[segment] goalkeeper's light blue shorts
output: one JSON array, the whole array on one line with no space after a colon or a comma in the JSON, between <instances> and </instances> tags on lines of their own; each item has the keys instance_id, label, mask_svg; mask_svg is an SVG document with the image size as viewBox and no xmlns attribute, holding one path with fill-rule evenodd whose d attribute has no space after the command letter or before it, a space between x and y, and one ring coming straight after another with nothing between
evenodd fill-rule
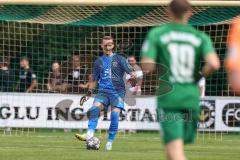
<instances>
[{"instance_id":1,"label":"goalkeeper's light blue shorts","mask_svg":"<svg viewBox=\"0 0 240 160\"><path fill-rule=\"evenodd\" d=\"M105 109L108 109L108 106L116 107L122 110L124 110L124 98L125 94L123 93L117 93L101 92L102 91L98 92L94 99L94 102L99 102L103 104Z\"/></svg>"}]
</instances>

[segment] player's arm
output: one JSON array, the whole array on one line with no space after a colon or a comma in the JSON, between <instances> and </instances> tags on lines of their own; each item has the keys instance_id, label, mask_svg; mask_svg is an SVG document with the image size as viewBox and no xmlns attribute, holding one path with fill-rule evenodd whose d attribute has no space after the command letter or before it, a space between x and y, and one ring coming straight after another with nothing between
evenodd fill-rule
<instances>
[{"instance_id":1,"label":"player's arm","mask_svg":"<svg viewBox=\"0 0 240 160\"><path fill-rule=\"evenodd\" d=\"M61 84L53 85L52 84L52 89L57 91L60 92L66 92L69 86L68 82L67 84L64 77L66 77L66 75L61 73L61 80L60 78Z\"/></svg>"},{"instance_id":2,"label":"player's arm","mask_svg":"<svg viewBox=\"0 0 240 160\"><path fill-rule=\"evenodd\" d=\"M155 60L154 60L151 58L146 57L142 57L141 62L141 66L144 73L149 73L154 71L156 67Z\"/></svg>"},{"instance_id":3,"label":"player's arm","mask_svg":"<svg viewBox=\"0 0 240 160\"><path fill-rule=\"evenodd\" d=\"M15 87L15 91L19 91L20 89L20 79L19 81L18 79Z\"/></svg>"},{"instance_id":4,"label":"player's arm","mask_svg":"<svg viewBox=\"0 0 240 160\"><path fill-rule=\"evenodd\" d=\"M233 21L231 25L230 30L228 36L227 46L228 48L227 55L224 64L226 69L228 73L233 73L230 71L236 70L240 64L240 30L240 17L236 17Z\"/></svg>"},{"instance_id":5,"label":"player's arm","mask_svg":"<svg viewBox=\"0 0 240 160\"><path fill-rule=\"evenodd\" d=\"M217 55L210 39L207 35L204 35L203 38L202 47L201 45L202 51L202 53L204 57L205 63L203 67L202 72L203 76L206 77L210 76L213 72L217 71L220 67L220 61L218 55Z\"/></svg>"},{"instance_id":6,"label":"player's arm","mask_svg":"<svg viewBox=\"0 0 240 160\"><path fill-rule=\"evenodd\" d=\"M46 86L48 91L52 91L53 89L52 83L51 82L51 78L50 77L51 73L49 71L49 76L48 77Z\"/></svg>"},{"instance_id":7,"label":"player's arm","mask_svg":"<svg viewBox=\"0 0 240 160\"><path fill-rule=\"evenodd\" d=\"M82 84L83 83L79 84L80 89L81 88L85 88L83 89L89 88L90 82L86 82L88 83Z\"/></svg>"},{"instance_id":8,"label":"player's arm","mask_svg":"<svg viewBox=\"0 0 240 160\"><path fill-rule=\"evenodd\" d=\"M208 55L205 58L205 65L203 66L202 73L204 77L209 77L209 76L220 68L220 62L218 57L216 53L212 53Z\"/></svg>"},{"instance_id":9,"label":"player's arm","mask_svg":"<svg viewBox=\"0 0 240 160\"><path fill-rule=\"evenodd\" d=\"M69 85L64 83L62 84L53 86L52 89L52 91L65 92L68 86Z\"/></svg>"},{"instance_id":10,"label":"player's arm","mask_svg":"<svg viewBox=\"0 0 240 160\"><path fill-rule=\"evenodd\" d=\"M141 67L143 72L145 73L149 73L154 71L156 67L157 50L157 45L156 41L154 37L157 37L152 29L148 35L142 47L141 58Z\"/></svg>"},{"instance_id":11,"label":"player's arm","mask_svg":"<svg viewBox=\"0 0 240 160\"><path fill-rule=\"evenodd\" d=\"M92 79L93 80L89 81L89 88L85 96L83 96L80 100L80 106L82 106L84 102L86 102L89 98L87 97L89 97L93 94L93 90L96 88L98 81L100 77L100 63L99 65L100 61L98 60L96 60L94 64L93 69Z\"/></svg>"},{"instance_id":12,"label":"player's arm","mask_svg":"<svg viewBox=\"0 0 240 160\"><path fill-rule=\"evenodd\" d=\"M98 81L100 77L101 67L100 68L101 64L100 64L101 62L98 58L94 63L92 76L91 79L90 81L89 79L89 89L88 93L91 94L92 94L93 90L96 88Z\"/></svg>"},{"instance_id":13,"label":"player's arm","mask_svg":"<svg viewBox=\"0 0 240 160\"><path fill-rule=\"evenodd\" d=\"M48 91L52 91L53 89L51 88L53 88L51 84L49 83L46 84L47 88Z\"/></svg>"},{"instance_id":14,"label":"player's arm","mask_svg":"<svg viewBox=\"0 0 240 160\"><path fill-rule=\"evenodd\" d=\"M32 80L32 82L30 86L27 90L26 92L28 92L26 93L32 92L33 89L37 87L37 80Z\"/></svg>"},{"instance_id":15,"label":"player's arm","mask_svg":"<svg viewBox=\"0 0 240 160\"><path fill-rule=\"evenodd\" d=\"M90 85L93 80L92 75L91 73L87 72L88 76L88 81L86 83L82 84L79 85L80 89L81 88L89 89Z\"/></svg>"},{"instance_id":16,"label":"player's arm","mask_svg":"<svg viewBox=\"0 0 240 160\"><path fill-rule=\"evenodd\" d=\"M32 73L31 74L32 81L30 86L27 90L26 92L28 92L26 93L32 92L33 89L37 87L37 83L36 74Z\"/></svg>"},{"instance_id":17,"label":"player's arm","mask_svg":"<svg viewBox=\"0 0 240 160\"><path fill-rule=\"evenodd\" d=\"M92 80L94 81L89 82L89 85L87 95L91 96L91 94L92 94L94 89L96 88L98 81L96 80Z\"/></svg>"}]
</instances>

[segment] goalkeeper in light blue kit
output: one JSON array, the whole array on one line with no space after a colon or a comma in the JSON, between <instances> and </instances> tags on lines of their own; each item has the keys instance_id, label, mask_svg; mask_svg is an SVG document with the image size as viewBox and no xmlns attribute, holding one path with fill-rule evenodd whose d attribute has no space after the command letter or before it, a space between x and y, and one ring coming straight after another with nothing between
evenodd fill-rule
<instances>
[{"instance_id":1,"label":"goalkeeper in light blue kit","mask_svg":"<svg viewBox=\"0 0 240 160\"><path fill-rule=\"evenodd\" d=\"M94 132L97 126L100 113L103 108L106 109L109 105L111 108L111 121L109 129L108 141L106 145L106 150L112 150L112 144L114 140L118 130L118 124L120 111L124 109L125 83L124 85L123 77L125 72L131 75L133 84L134 86L135 76L133 70L129 64L128 66L127 60L123 57L113 52L114 46L114 42L112 36L105 36L102 40L101 46L104 54L97 59L94 64L93 69L93 80L90 85L89 90L86 96L82 97L81 101L83 102L87 100L87 97L91 96L93 90L96 86L98 82L98 92L94 99L93 106L89 109L88 114L89 121L88 124L88 129L87 134L76 134L75 137L82 141L85 141L90 138L94 137Z\"/></svg>"}]
</instances>

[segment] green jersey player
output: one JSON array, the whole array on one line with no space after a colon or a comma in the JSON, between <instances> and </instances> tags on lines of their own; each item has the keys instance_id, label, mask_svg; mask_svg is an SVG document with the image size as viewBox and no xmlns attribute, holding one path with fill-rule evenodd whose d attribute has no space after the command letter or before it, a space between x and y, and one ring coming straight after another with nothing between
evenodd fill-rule
<instances>
[{"instance_id":1,"label":"green jersey player","mask_svg":"<svg viewBox=\"0 0 240 160\"><path fill-rule=\"evenodd\" d=\"M142 68L144 72L151 72L157 67L156 64L161 64L168 68L168 72L161 78L167 81L171 84L173 89L166 94L158 96L158 107L161 112L160 122L162 130L164 142L166 146L167 156L169 160L185 160L184 149L184 144L193 142L196 133L198 117L200 108L199 105L199 89L197 85L198 74L200 65L200 59L204 58L206 62L202 69L202 73L206 78L220 67L220 62L210 39L205 33L199 31L187 24L192 14L190 3L186 0L172 0L168 7L168 14L172 22L152 29L148 34L142 49ZM161 85L159 87L161 90Z\"/></svg>"}]
</instances>

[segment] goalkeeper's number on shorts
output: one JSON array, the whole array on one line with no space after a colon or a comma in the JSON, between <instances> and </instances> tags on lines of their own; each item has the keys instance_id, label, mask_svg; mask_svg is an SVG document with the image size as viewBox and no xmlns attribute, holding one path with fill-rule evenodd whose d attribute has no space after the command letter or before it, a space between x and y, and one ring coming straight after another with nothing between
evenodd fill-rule
<instances>
[{"instance_id":1,"label":"goalkeeper's number on shorts","mask_svg":"<svg viewBox=\"0 0 240 160\"><path fill-rule=\"evenodd\" d=\"M92 94L93 91L92 90L88 90L87 94L82 97L81 96L80 102L80 106L84 106L83 105L89 98Z\"/></svg>"}]
</instances>

